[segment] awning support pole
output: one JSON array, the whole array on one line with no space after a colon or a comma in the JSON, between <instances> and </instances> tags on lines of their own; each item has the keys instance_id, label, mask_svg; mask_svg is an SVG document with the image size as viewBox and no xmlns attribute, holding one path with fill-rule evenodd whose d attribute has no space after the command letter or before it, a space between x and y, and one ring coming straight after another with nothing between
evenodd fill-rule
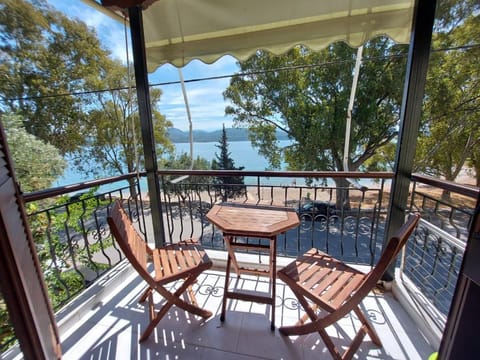
<instances>
[{"instance_id":1,"label":"awning support pole","mask_svg":"<svg viewBox=\"0 0 480 360\"><path fill-rule=\"evenodd\" d=\"M150 201L155 247L161 247L165 242L164 227L162 213L162 208L160 192L160 179L159 177L153 126L146 59L145 43L144 39L142 9L138 6L128 8L133 52L135 76L142 137L149 198Z\"/></svg>"}]
</instances>

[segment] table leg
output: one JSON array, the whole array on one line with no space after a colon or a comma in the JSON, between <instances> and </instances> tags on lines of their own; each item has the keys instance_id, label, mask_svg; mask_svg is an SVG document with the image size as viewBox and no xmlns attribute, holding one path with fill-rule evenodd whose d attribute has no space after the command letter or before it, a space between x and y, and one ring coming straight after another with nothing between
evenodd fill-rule
<instances>
[{"instance_id":1,"label":"table leg","mask_svg":"<svg viewBox=\"0 0 480 360\"><path fill-rule=\"evenodd\" d=\"M227 250L231 263L233 263L233 266L238 277L240 277L240 268L236 259L235 253L234 250L231 245L232 241L234 241L234 237L229 235L228 236L224 236L224 240L227 248ZM227 270L230 271L230 269Z\"/></svg>"},{"instance_id":2,"label":"table leg","mask_svg":"<svg viewBox=\"0 0 480 360\"><path fill-rule=\"evenodd\" d=\"M222 309L220 319L223 323L225 319L227 302L228 298L246 301L253 301L271 305L271 331L275 329L276 285L276 236L269 238L269 245L268 249L269 255L269 277L270 287L268 296L261 296L251 295L234 292L229 292L229 285L231 268L232 264L239 278L241 270L236 260L233 243L234 237L230 235L227 235L223 237L228 251L224 292L222 304ZM245 271L256 271L254 270L242 269ZM265 251L267 247L263 247L263 251Z\"/></svg>"},{"instance_id":3,"label":"table leg","mask_svg":"<svg viewBox=\"0 0 480 360\"><path fill-rule=\"evenodd\" d=\"M271 316L271 330L273 331L275 328L275 320L276 286L276 237L270 239L270 277L272 289L272 293Z\"/></svg>"},{"instance_id":4,"label":"table leg","mask_svg":"<svg viewBox=\"0 0 480 360\"><path fill-rule=\"evenodd\" d=\"M220 319L223 322L225 320L226 306L228 295L229 282L230 272L231 261L232 257L229 251L227 257L227 262L225 278L224 292L222 302L222 309Z\"/></svg>"}]
</instances>

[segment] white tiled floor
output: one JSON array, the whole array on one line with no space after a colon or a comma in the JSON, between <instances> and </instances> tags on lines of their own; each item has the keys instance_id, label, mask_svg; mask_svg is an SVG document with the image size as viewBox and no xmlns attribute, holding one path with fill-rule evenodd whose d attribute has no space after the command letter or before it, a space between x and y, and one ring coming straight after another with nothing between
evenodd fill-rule
<instances>
[{"instance_id":1,"label":"white tiled floor","mask_svg":"<svg viewBox=\"0 0 480 360\"><path fill-rule=\"evenodd\" d=\"M270 308L266 305L229 300L225 323L219 320L225 275L219 271L209 271L201 275L195 287L198 303L215 313L211 318L203 320L173 306L147 341L138 345L138 338L148 323L147 311L137 300L145 285L134 273L123 282L123 286L109 292L108 298L92 307L75 325L62 335L63 359L212 359L232 360L255 359L331 359L330 355L318 334L290 338L280 335L277 329L270 331ZM371 294L363 301L363 307L377 331L383 343L383 348L377 348L367 336L356 355L355 359L426 359L433 351L401 306L389 293ZM295 298L288 287L278 281L277 288L276 326L295 324L302 312L297 308ZM341 326L333 326L327 329L337 344L346 346L359 323L352 314L339 321ZM235 285L242 289L255 290L268 288L267 278L243 275ZM235 281L230 282L234 287Z\"/></svg>"}]
</instances>

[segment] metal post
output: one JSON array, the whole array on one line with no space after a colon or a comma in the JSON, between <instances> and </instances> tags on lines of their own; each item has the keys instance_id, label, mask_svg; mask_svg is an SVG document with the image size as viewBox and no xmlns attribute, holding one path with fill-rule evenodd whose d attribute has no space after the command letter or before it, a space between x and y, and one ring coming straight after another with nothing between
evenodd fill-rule
<instances>
[{"instance_id":1,"label":"metal post","mask_svg":"<svg viewBox=\"0 0 480 360\"><path fill-rule=\"evenodd\" d=\"M143 26L142 9L138 6L128 8L129 15L135 72L136 85L142 136L149 197L150 200L154 239L156 248L162 246L165 242L164 229L160 191L160 180L158 172L158 168L152 118L149 89Z\"/></svg>"},{"instance_id":2,"label":"metal post","mask_svg":"<svg viewBox=\"0 0 480 360\"><path fill-rule=\"evenodd\" d=\"M388 216L385 232L384 242L388 241L401 226L404 222L405 211L407 207L409 189L416 147L427 72L436 6L436 0L416 0L415 3L411 37L408 56L405 84L402 103L397 149ZM394 279L395 264L391 264L384 276L384 280L390 280Z\"/></svg>"}]
</instances>

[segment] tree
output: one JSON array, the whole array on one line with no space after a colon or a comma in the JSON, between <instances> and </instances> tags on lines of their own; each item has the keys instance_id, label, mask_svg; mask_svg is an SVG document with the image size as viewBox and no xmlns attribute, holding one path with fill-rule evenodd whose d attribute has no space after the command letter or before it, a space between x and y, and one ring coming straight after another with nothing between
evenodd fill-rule
<instances>
[{"instance_id":1,"label":"tree","mask_svg":"<svg viewBox=\"0 0 480 360\"><path fill-rule=\"evenodd\" d=\"M143 161L137 101L128 68L120 63L109 58L110 53L102 48L95 32L79 20L71 20L53 9L43 0L18 1L0 0L0 71L0 95L3 99L1 110L15 111L23 116L25 129L30 133L56 146L62 154L72 158L78 170L84 173L117 175L136 171ZM173 146L168 139L166 131L172 124L156 109L161 95L160 89L152 89L151 94L153 122L159 157L173 150ZM130 183L132 195L135 195L134 179Z\"/></svg>"},{"instance_id":2,"label":"tree","mask_svg":"<svg viewBox=\"0 0 480 360\"><path fill-rule=\"evenodd\" d=\"M343 157L347 111L353 76L353 69L356 51L344 43L335 43L316 53L302 47L297 47L280 56L275 56L260 50L249 59L239 64L243 75L234 77L223 96L234 104L226 108L226 114L233 115L236 126L248 126L252 143L269 161L273 168L278 168L282 155L290 170L322 170L339 171L344 170ZM382 37L371 40L364 45L364 60L361 67L355 103L352 114L352 124L350 150L348 157L348 170L355 171L380 148L396 138L404 78L406 46L394 44L391 40ZM294 143L288 147L279 148L275 135L275 129L285 132ZM338 190L337 195L337 206L349 205L348 191ZM337 189L348 188L348 184L342 179L336 179Z\"/></svg>"},{"instance_id":3,"label":"tree","mask_svg":"<svg viewBox=\"0 0 480 360\"><path fill-rule=\"evenodd\" d=\"M234 198L246 195L246 187L244 184L244 178L241 176L222 176L214 178L213 183L214 181L216 191L221 197L223 201L227 201L228 198ZM245 167L234 167L234 160L230 157L230 153L228 149L228 141L225 126L223 124L222 135L216 147L220 150L220 154L215 153L216 159L213 159L212 164L212 170L243 170Z\"/></svg>"},{"instance_id":4,"label":"tree","mask_svg":"<svg viewBox=\"0 0 480 360\"><path fill-rule=\"evenodd\" d=\"M472 154L472 155L468 162L469 167L472 168L475 173L476 181L476 186L480 188L480 147L477 147Z\"/></svg>"},{"instance_id":5,"label":"tree","mask_svg":"<svg viewBox=\"0 0 480 360\"><path fill-rule=\"evenodd\" d=\"M205 158L198 156L193 159L193 165L189 154L185 152L177 155L173 154L166 158L161 161L160 166L165 169L186 170L191 168L194 170L207 170L211 168L210 162ZM197 184L208 184L210 178L207 176L200 176L194 178L193 182ZM166 180L171 180L175 177L171 177Z\"/></svg>"},{"instance_id":6,"label":"tree","mask_svg":"<svg viewBox=\"0 0 480 360\"><path fill-rule=\"evenodd\" d=\"M480 54L480 35L478 31L480 26L479 3L465 2L453 2L453 6L442 10L439 21L441 24L434 35L433 44L434 49L450 49L433 52L430 59L423 113L423 125L416 156L416 169L431 175L442 177L453 182L465 165L471 165L475 170L475 160L478 156L478 150L480 146L480 122L478 121L480 109L480 65L478 61ZM477 182L480 176L476 170ZM448 197L448 192L443 194Z\"/></svg>"},{"instance_id":7,"label":"tree","mask_svg":"<svg viewBox=\"0 0 480 360\"><path fill-rule=\"evenodd\" d=\"M371 172L378 171L393 171L395 163L395 157L397 144L394 140L383 146L378 148L373 156L366 160L361 168Z\"/></svg>"},{"instance_id":8,"label":"tree","mask_svg":"<svg viewBox=\"0 0 480 360\"><path fill-rule=\"evenodd\" d=\"M105 74L98 81L111 90L96 93L96 98L88 115L86 123L89 129L89 135L85 145L74 153L75 164L82 171L94 174L108 174L115 175L133 172L143 168L144 160L141 130L136 92L130 85L133 75L128 75L130 69L117 62L112 61ZM168 138L167 129L173 125L157 109L162 94L160 89L153 89L149 92L152 106L152 119L157 147L156 151L159 158L169 154L173 151L173 145ZM135 179L129 179L131 195L136 195ZM94 88L101 84L88 84ZM87 162L83 159L91 160Z\"/></svg>"},{"instance_id":9,"label":"tree","mask_svg":"<svg viewBox=\"0 0 480 360\"><path fill-rule=\"evenodd\" d=\"M182 181L178 181L179 178L174 176L165 176L163 179L163 189L166 193L175 195L181 198L184 204L188 196L191 196L193 188L197 193L208 189L211 182L211 178L207 176L190 176ZM211 168L210 162L206 159L199 156L193 160L193 165L189 154L184 152L179 155L173 155L161 161L161 167L167 169L171 169L186 170L191 168L194 170L207 170Z\"/></svg>"},{"instance_id":10,"label":"tree","mask_svg":"<svg viewBox=\"0 0 480 360\"><path fill-rule=\"evenodd\" d=\"M28 133L23 126L22 117L4 113L1 119L4 126L12 158L14 163L17 179L21 186L23 192L28 192L40 190L51 187L56 178L62 175L67 165L60 153L53 145L47 143Z\"/></svg>"},{"instance_id":11,"label":"tree","mask_svg":"<svg viewBox=\"0 0 480 360\"><path fill-rule=\"evenodd\" d=\"M47 4L45 0L0 0L0 96L2 100L0 104L0 111L8 111L19 114L23 118L25 129L30 133L58 148L62 154L74 151L83 146L89 132L86 125L88 102L89 96L85 95L83 99L72 94L86 90L86 84L98 78L100 74L105 74L104 66L108 63L109 52L102 48L95 32L80 21L70 19Z\"/></svg>"}]
</instances>

